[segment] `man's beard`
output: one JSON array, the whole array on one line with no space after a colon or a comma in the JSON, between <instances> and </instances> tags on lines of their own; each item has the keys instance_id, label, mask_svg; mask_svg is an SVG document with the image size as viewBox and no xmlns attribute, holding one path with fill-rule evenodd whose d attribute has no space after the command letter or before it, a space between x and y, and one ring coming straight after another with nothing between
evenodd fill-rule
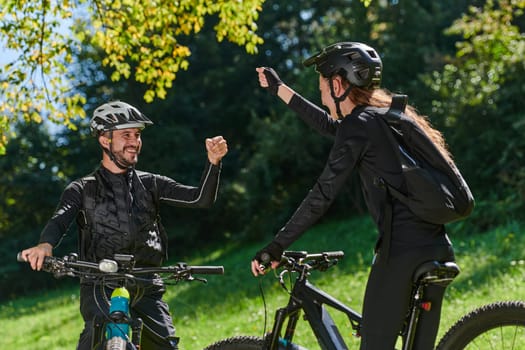
<instances>
[{"instance_id":1,"label":"man's beard","mask_svg":"<svg viewBox=\"0 0 525 350\"><path fill-rule=\"evenodd\" d=\"M117 162L127 167L131 167L137 164L138 162L138 156L140 153L140 149L137 148L137 153L132 154L128 153L126 153L126 149L129 148L133 148L131 147L125 147L122 151L114 152L114 156L115 156Z\"/></svg>"}]
</instances>

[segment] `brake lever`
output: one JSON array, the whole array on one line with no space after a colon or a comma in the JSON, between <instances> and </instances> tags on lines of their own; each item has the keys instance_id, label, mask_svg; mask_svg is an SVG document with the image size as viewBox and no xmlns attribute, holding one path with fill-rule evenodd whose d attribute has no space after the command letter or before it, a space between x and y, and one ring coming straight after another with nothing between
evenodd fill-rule
<instances>
[{"instance_id":1,"label":"brake lever","mask_svg":"<svg viewBox=\"0 0 525 350\"><path fill-rule=\"evenodd\" d=\"M173 280L175 280L175 283L186 280L187 281L196 281L201 282L205 284L207 284L207 280L205 278L197 277L194 276L189 273L191 272L186 272L182 274L173 273L168 279Z\"/></svg>"},{"instance_id":2,"label":"brake lever","mask_svg":"<svg viewBox=\"0 0 525 350\"><path fill-rule=\"evenodd\" d=\"M324 260L319 262L318 265L318 270L323 272L336 265L337 265L338 261L338 259L335 259L331 260Z\"/></svg>"},{"instance_id":3,"label":"brake lever","mask_svg":"<svg viewBox=\"0 0 525 350\"><path fill-rule=\"evenodd\" d=\"M63 261L52 259L45 259L42 268L43 271L48 272L53 274L53 277L58 279L63 277L66 276L73 276L71 271L65 267L65 265Z\"/></svg>"},{"instance_id":4,"label":"brake lever","mask_svg":"<svg viewBox=\"0 0 525 350\"><path fill-rule=\"evenodd\" d=\"M196 281L201 282L205 284L207 284L207 279L204 278L191 276L189 280L192 281Z\"/></svg>"}]
</instances>

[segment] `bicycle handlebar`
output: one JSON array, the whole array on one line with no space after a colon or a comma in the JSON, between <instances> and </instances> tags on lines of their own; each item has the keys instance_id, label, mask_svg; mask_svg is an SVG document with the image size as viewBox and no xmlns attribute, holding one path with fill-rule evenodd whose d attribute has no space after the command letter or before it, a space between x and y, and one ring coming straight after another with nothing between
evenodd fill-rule
<instances>
[{"instance_id":1,"label":"bicycle handlebar","mask_svg":"<svg viewBox=\"0 0 525 350\"><path fill-rule=\"evenodd\" d=\"M282 255L280 265L286 270L299 272L305 269L312 269L324 271L329 268L337 264L338 260L344 257L344 251L333 251L318 253L309 253L305 251L285 251Z\"/></svg>"},{"instance_id":2,"label":"bicycle handlebar","mask_svg":"<svg viewBox=\"0 0 525 350\"><path fill-rule=\"evenodd\" d=\"M343 258L344 256L344 252L342 251L333 251L318 253L314 253L310 254L306 252L301 252L287 251L283 254L288 257L299 257L305 260L313 260L315 261L329 259L334 259Z\"/></svg>"},{"instance_id":3,"label":"bicycle handlebar","mask_svg":"<svg viewBox=\"0 0 525 350\"><path fill-rule=\"evenodd\" d=\"M152 274L156 273L163 274L171 274L173 277L183 279L191 279L191 274L200 274L204 275L215 274L224 274L224 266L192 266L182 262L170 266L150 267L134 267L134 260L132 255L115 255L115 260L108 259L104 259L97 263L78 260L76 254L70 254L61 258L49 256L45 257L42 270L52 273L57 277L66 275L74 277L91 276L104 276L133 278L135 275ZM19 251L16 258L20 262L26 262Z\"/></svg>"},{"instance_id":4,"label":"bicycle handlebar","mask_svg":"<svg viewBox=\"0 0 525 350\"><path fill-rule=\"evenodd\" d=\"M199 274L207 275L214 274L224 274L224 270L223 266L191 266L184 263L178 263L177 265L156 267L133 268L129 273L134 274L162 273L173 273L178 274L182 273Z\"/></svg>"},{"instance_id":5,"label":"bicycle handlebar","mask_svg":"<svg viewBox=\"0 0 525 350\"><path fill-rule=\"evenodd\" d=\"M288 260L288 259L308 261L323 261L329 259L338 259L344 257L344 251L333 251L318 253L309 253L305 251L284 251L282 257L283 259Z\"/></svg>"}]
</instances>

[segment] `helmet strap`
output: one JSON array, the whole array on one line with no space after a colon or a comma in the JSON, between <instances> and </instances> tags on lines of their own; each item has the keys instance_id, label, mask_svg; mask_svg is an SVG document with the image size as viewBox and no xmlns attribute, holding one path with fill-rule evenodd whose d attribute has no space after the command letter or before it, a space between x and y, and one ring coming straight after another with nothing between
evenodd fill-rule
<instances>
[{"instance_id":1,"label":"helmet strap","mask_svg":"<svg viewBox=\"0 0 525 350\"><path fill-rule=\"evenodd\" d=\"M333 99L336 105L336 111L338 118L339 119L343 119L344 117L342 114L340 107L340 102L342 102L349 94L353 86L351 85L347 88L341 96L336 96L334 91L333 82L332 78L329 79L330 92L331 96Z\"/></svg>"}]
</instances>

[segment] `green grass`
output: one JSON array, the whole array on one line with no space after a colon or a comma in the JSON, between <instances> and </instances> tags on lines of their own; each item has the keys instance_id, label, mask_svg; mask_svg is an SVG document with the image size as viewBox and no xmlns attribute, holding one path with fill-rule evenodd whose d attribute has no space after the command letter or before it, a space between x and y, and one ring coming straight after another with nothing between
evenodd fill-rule
<instances>
[{"instance_id":1,"label":"green grass","mask_svg":"<svg viewBox=\"0 0 525 350\"><path fill-rule=\"evenodd\" d=\"M187 350L200 349L218 340L235 335L262 335L265 316L259 285L264 289L268 312L268 328L273 320L275 308L284 304L288 297L271 273L262 278L255 278L251 275L249 264L254 252L268 242L262 241L256 245L246 246L228 246L179 259L195 265L224 265L225 276L209 276L207 284L195 282L171 286L166 296L174 318L178 334L181 338L181 349ZM440 335L462 315L478 306L497 300L524 299L525 235L521 224L509 224L487 232L468 236L454 236L453 225L449 230L456 249L457 260L463 272L448 289L440 329ZM74 349L82 324L78 309L78 290L68 287L41 295L21 298L0 305L0 349L35 350L44 349L49 350ZM329 222L318 225L303 236L291 249L314 251L345 250L345 257L338 266L324 273L313 273L312 280L317 285L359 311L375 238L374 228L368 219ZM343 336L348 339L350 349L357 349L359 342L350 336L351 331L345 319L334 313L333 317L342 329ZM298 328L298 339L302 339L301 343L315 349L314 340L302 321ZM34 272L24 272L23 278L30 278Z\"/></svg>"}]
</instances>

